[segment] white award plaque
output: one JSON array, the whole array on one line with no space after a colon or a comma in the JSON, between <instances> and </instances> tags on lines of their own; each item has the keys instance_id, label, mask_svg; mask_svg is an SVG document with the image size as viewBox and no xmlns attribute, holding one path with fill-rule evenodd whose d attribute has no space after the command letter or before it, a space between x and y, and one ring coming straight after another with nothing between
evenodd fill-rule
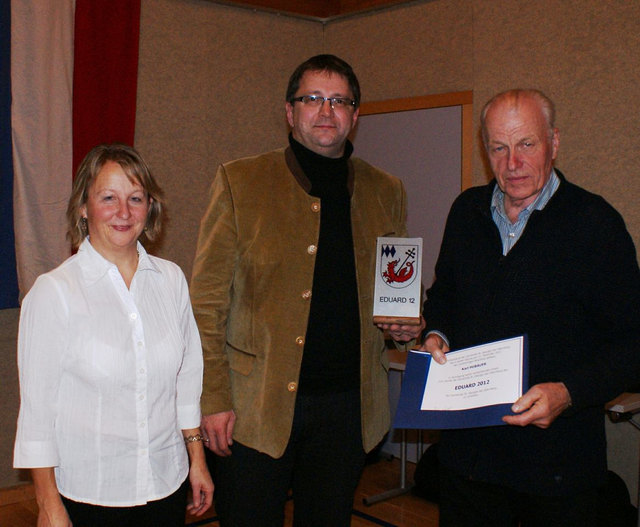
<instances>
[{"instance_id":1,"label":"white award plaque","mask_svg":"<svg viewBox=\"0 0 640 527\"><path fill-rule=\"evenodd\" d=\"M377 237L377 253L373 316L374 323L416 325L420 324L421 298L422 238Z\"/></svg>"}]
</instances>

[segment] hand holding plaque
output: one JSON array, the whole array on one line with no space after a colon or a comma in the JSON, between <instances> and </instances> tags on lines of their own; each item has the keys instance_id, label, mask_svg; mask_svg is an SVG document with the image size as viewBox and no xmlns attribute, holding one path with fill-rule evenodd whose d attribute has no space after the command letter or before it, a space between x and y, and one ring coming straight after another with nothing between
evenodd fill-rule
<instances>
[{"instance_id":1,"label":"hand holding plaque","mask_svg":"<svg viewBox=\"0 0 640 527\"><path fill-rule=\"evenodd\" d=\"M380 324L420 325L421 300L422 238L412 238L378 237L377 245L376 275L375 284L373 318L374 323Z\"/></svg>"}]
</instances>

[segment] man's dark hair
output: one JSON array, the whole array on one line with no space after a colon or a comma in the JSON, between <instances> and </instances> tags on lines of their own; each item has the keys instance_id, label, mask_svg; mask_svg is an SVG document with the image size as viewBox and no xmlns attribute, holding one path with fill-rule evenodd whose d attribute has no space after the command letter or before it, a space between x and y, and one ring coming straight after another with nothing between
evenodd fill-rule
<instances>
[{"instance_id":1,"label":"man's dark hair","mask_svg":"<svg viewBox=\"0 0 640 527\"><path fill-rule=\"evenodd\" d=\"M328 54L321 54L310 58L298 66L289 79L286 95L286 101L290 103L296 94L303 76L307 71L320 72L325 72L342 76L347 80L355 103L355 107L359 108L361 94L358 80L352 68L348 63L334 55Z\"/></svg>"}]
</instances>

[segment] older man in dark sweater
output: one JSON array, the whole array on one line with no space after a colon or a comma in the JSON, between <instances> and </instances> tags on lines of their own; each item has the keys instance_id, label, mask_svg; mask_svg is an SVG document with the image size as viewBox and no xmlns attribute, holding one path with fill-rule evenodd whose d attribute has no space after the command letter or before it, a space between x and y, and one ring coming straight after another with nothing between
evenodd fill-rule
<instances>
[{"instance_id":1,"label":"older man in dark sweater","mask_svg":"<svg viewBox=\"0 0 640 527\"><path fill-rule=\"evenodd\" d=\"M483 138L495 180L486 186L467 190L455 201L450 212L436 270L436 280L429 292L424 311L427 336L424 346L438 362L444 362L446 351L523 334L529 335L530 390L512 405L514 415L503 417L507 426L457 430L443 433L439 454L442 467L440 526L554 525L588 526L596 524L597 488L605 482L606 462L603 404L640 380L640 278L635 249L621 216L602 198L572 184L552 165L559 147L559 132L554 126L554 105L543 93L533 90L513 90L499 94L487 103L482 113Z\"/></svg>"}]
</instances>

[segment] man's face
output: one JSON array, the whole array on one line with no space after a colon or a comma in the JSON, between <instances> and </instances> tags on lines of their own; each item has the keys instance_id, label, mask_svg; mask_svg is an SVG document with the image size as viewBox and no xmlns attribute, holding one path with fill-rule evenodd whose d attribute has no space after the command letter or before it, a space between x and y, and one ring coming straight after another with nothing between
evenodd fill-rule
<instances>
[{"instance_id":1,"label":"man's face","mask_svg":"<svg viewBox=\"0 0 640 527\"><path fill-rule=\"evenodd\" d=\"M325 101L319 108L302 102L286 103L286 114L294 139L316 153L327 157L336 158L342 156L347 138L356 123L359 111L352 106L331 108L329 101ZM338 74L319 71L308 71L303 74L295 96L314 95L325 97L333 97L354 98L345 77Z\"/></svg>"},{"instance_id":2,"label":"man's face","mask_svg":"<svg viewBox=\"0 0 640 527\"><path fill-rule=\"evenodd\" d=\"M557 129L553 130L553 134L549 138L549 128L539 103L534 99L527 97L519 100L516 106L513 100L496 101L489 109L486 118L487 151L493 173L501 189L505 194L505 210L513 222L518 213L534 201L550 177L551 168L558 151L559 137Z\"/></svg>"}]
</instances>

